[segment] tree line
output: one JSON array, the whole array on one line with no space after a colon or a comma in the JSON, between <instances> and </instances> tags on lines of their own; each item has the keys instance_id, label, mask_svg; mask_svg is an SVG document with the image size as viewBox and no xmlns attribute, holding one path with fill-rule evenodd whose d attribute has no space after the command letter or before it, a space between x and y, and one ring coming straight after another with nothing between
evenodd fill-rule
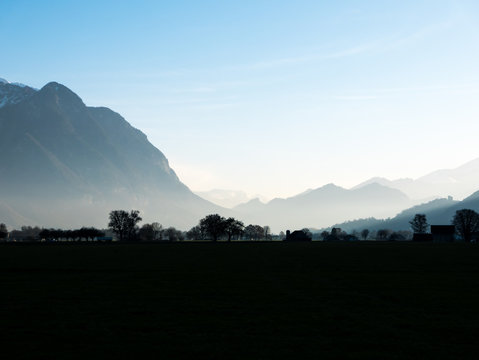
<instances>
[{"instance_id":1,"label":"tree line","mask_svg":"<svg viewBox=\"0 0 479 360\"><path fill-rule=\"evenodd\" d=\"M161 241L166 240L170 241L195 240L210 240L215 242L219 240L224 240L228 241L237 240L271 240L271 234L270 227L250 224L245 227L244 223L232 217L225 218L217 214L211 214L206 216L199 221L198 225L192 227L189 231L183 232L172 227L163 230L162 225L156 222L139 227L138 223L143 219L139 216L139 212L135 210L128 212L124 210L112 210L109 215L109 221L108 225L119 241Z\"/></svg>"},{"instance_id":2,"label":"tree line","mask_svg":"<svg viewBox=\"0 0 479 360\"><path fill-rule=\"evenodd\" d=\"M471 209L460 209L462 210L457 210L450 223L455 227L456 235L462 240L466 242L471 242L474 236L479 236L479 213ZM423 234L427 233L430 226L428 222L425 214L416 214L413 219L409 222L414 233L419 234Z\"/></svg>"},{"instance_id":3,"label":"tree line","mask_svg":"<svg viewBox=\"0 0 479 360\"><path fill-rule=\"evenodd\" d=\"M409 222L411 230L406 230L394 231L390 229L381 229L371 232L367 229L364 229L360 232L356 230L349 234L343 231L339 228L334 228L330 231L324 231L320 233L319 238L324 241L349 241L366 240L389 241L397 241L412 240L414 234L427 234L430 229L430 225L427 220L426 214L416 214ZM466 242L479 241L479 213L471 209L457 210L450 223L454 227L456 240L461 240Z\"/></svg>"},{"instance_id":4,"label":"tree line","mask_svg":"<svg viewBox=\"0 0 479 360\"><path fill-rule=\"evenodd\" d=\"M217 214L210 214L201 219L198 224L187 231L182 231L172 227L165 228L157 222L143 224L140 228L138 224L142 221L139 211L112 210L109 214L108 229L100 230L93 227L84 227L74 230L50 229L43 229L38 227L24 226L20 229L9 232L4 224L0 222L0 241L7 239L25 241L36 241L40 240L53 241L87 241L112 239L105 233L114 234L119 241L168 241L201 240L220 241L245 240L256 241L273 239L269 226L263 226L250 224L245 227L244 223L232 217L225 218ZM315 239L325 241L352 241L367 240L394 241L411 240L413 234L425 234L430 228L425 214L416 214L410 222L411 230L393 231L389 229L380 229L376 231L365 229L348 233L337 227L314 234ZM455 229L458 238L466 242L479 240L479 215L476 211L469 209L457 210L451 222ZM275 238L279 240L284 240L286 234L282 231ZM301 230L309 237L313 235L307 228Z\"/></svg>"},{"instance_id":5,"label":"tree line","mask_svg":"<svg viewBox=\"0 0 479 360\"><path fill-rule=\"evenodd\" d=\"M37 226L33 227L29 226L23 226L18 230L13 230L9 232L3 222L0 226L0 240L4 240L8 238L19 241L38 241L42 240L49 241L82 241L80 240L91 241L96 240L105 236L105 231L97 229L93 227L83 227L79 229L70 230L56 229L51 228L47 229L41 228Z\"/></svg>"}]
</instances>

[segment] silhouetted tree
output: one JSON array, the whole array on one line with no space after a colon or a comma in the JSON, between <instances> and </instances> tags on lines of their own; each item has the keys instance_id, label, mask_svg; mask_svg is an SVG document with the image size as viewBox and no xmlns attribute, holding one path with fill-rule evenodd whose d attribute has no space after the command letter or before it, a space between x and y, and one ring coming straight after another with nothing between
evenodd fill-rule
<instances>
[{"instance_id":1,"label":"silhouetted tree","mask_svg":"<svg viewBox=\"0 0 479 360\"><path fill-rule=\"evenodd\" d=\"M428 227L429 225L427 222L426 215L424 214L415 214L414 218L409 222L414 233L422 234L427 232Z\"/></svg>"},{"instance_id":2,"label":"silhouetted tree","mask_svg":"<svg viewBox=\"0 0 479 360\"><path fill-rule=\"evenodd\" d=\"M162 238L163 228L161 224L157 222L156 222L151 223L151 224L153 235L153 240L160 240L161 242Z\"/></svg>"},{"instance_id":3,"label":"silhouetted tree","mask_svg":"<svg viewBox=\"0 0 479 360\"><path fill-rule=\"evenodd\" d=\"M365 240L367 239L369 234L369 230L367 229L363 229L361 232L361 237L364 241Z\"/></svg>"},{"instance_id":4,"label":"silhouetted tree","mask_svg":"<svg viewBox=\"0 0 479 360\"><path fill-rule=\"evenodd\" d=\"M20 230L12 230L10 233L10 238L15 240L24 241L38 241L39 239L39 233L43 230L38 227L24 226L22 226Z\"/></svg>"},{"instance_id":5,"label":"silhouetted tree","mask_svg":"<svg viewBox=\"0 0 479 360\"><path fill-rule=\"evenodd\" d=\"M240 236L244 228L244 223L231 217L227 219L225 221L225 230L224 230L228 237L228 241L231 241L232 236Z\"/></svg>"},{"instance_id":6,"label":"silhouetted tree","mask_svg":"<svg viewBox=\"0 0 479 360\"><path fill-rule=\"evenodd\" d=\"M471 237L472 233L479 231L479 214L473 210L468 209L457 210L451 223L455 226L457 232L461 237L464 241L469 242L471 241Z\"/></svg>"},{"instance_id":7,"label":"silhouetted tree","mask_svg":"<svg viewBox=\"0 0 479 360\"><path fill-rule=\"evenodd\" d=\"M138 236L141 241L154 241L160 239L161 235L163 231L162 225L156 222L149 224L145 224L140 228L138 232Z\"/></svg>"},{"instance_id":8,"label":"silhouetted tree","mask_svg":"<svg viewBox=\"0 0 479 360\"><path fill-rule=\"evenodd\" d=\"M249 240L255 240L255 241L260 239L263 238L264 234L264 230L262 226L258 225L253 225L251 224L244 228L244 237Z\"/></svg>"},{"instance_id":9,"label":"silhouetted tree","mask_svg":"<svg viewBox=\"0 0 479 360\"><path fill-rule=\"evenodd\" d=\"M342 240L347 241L359 241L359 239L356 235L352 234L347 234L343 236Z\"/></svg>"},{"instance_id":10,"label":"silhouetted tree","mask_svg":"<svg viewBox=\"0 0 479 360\"><path fill-rule=\"evenodd\" d=\"M3 223L1 223L0 226L0 240L5 240L8 236L8 231L6 225Z\"/></svg>"},{"instance_id":11,"label":"silhouetted tree","mask_svg":"<svg viewBox=\"0 0 479 360\"><path fill-rule=\"evenodd\" d=\"M172 242L175 241L182 241L184 240L184 236L183 232L173 227L170 227L164 230L164 232L166 237L168 237L168 240Z\"/></svg>"},{"instance_id":12,"label":"silhouetted tree","mask_svg":"<svg viewBox=\"0 0 479 360\"><path fill-rule=\"evenodd\" d=\"M101 237L105 235L104 232L93 227L82 227L79 231L80 237L85 239L88 240L92 240L92 241L97 237ZM62 234L61 237L65 238L66 236L66 232L62 230Z\"/></svg>"},{"instance_id":13,"label":"silhouetted tree","mask_svg":"<svg viewBox=\"0 0 479 360\"><path fill-rule=\"evenodd\" d=\"M378 240L387 240L389 236L392 232L391 230L387 229L381 229L377 231L376 238Z\"/></svg>"},{"instance_id":14,"label":"silhouetted tree","mask_svg":"<svg viewBox=\"0 0 479 360\"><path fill-rule=\"evenodd\" d=\"M226 223L226 219L217 214L212 214L205 217L205 218L201 219L199 225L203 233L209 235L213 241L217 241L221 235L225 234Z\"/></svg>"},{"instance_id":15,"label":"silhouetted tree","mask_svg":"<svg viewBox=\"0 0 479 360\"><path fill-rule=\"evenodd\" d=\"M279 231L281 232L278 234L278 238L281 242L282 241L284 240L286 235L285 234L283 231Z\"/></svg>"},{"instance_id":16,"label":"silhouetted tree","mask_svg":"<svg viewBox=\"0 0 479 360\"><path fill-rule=\"evenodd\" d=\"M143 219L139 215L139 211L135 210L131 210L129 214L126 210L114 210L110 212L109 217L110 220L108 226L119 238L120 241L127 240L132 240L138 223Z\"/></svg>"},{"instance_id":17,"label":"silhouetted tree","mask_svg":"<svg viewBox=\"0 0 479 360\"><path fill-rule=\"evenodd\" d=\"M256 231L254 226L251 224L249 224L249 225L245 227L243 232L245 239L249 240L253 240L256 235Z\"/></svg>"},{"instance_id":18,"label":"silhouetted tree","mask_svg":"<svg viewBox=\"0 0 479 360\"><path fill-rule=\"evenodd\" d=\"M260 240L264 238L264 227L260 225L254 225L255 233L254 238L256 241Z\"/></svg>"},{"instance_id":19,"label":"silhouetted tree","mask_svg":"<svg viewBox=\"0 0 479 360\"><path fill-rule=\"evenodd\" d=\"M65 230L63 235L65 239L69 241L74 240L74 231L72 230Z\"/></svg>"},{"instance_id":20,"label":"silhouetted tree","mask_svg":"<svg viewBox=\"0 0 479 360\"><path fill-rule=\"evenodd\" d=\"M193 227L186 233L186 237L190 240L203 240L204 238L203 234L199 225Z\"/></svg>"},{"instance_id":21,"label":"silhouetted tree","mask_svg":"<svg viewBox=\"0 0 479 360\"><path fill-rule=\"evenodd\" d=\"M330 235L331 234L327 231L323 231L322 233L321 231L320 237L322 241L326 241L327 239Z\"/></svg>"},{"instance_id":22,"label":"silhouetted tree","mask_svg":"<svg viewBox=\"0 0 479 360\"><path fill-rule=\"evenodd\" d=\"M270 226L267 225L263 227L263 235L265 240L271 240L271 231Z\"/></svg>"},{"instance_id":23,"label":"silhouetted tree","mask_svg":"<svg viewBox=\"0 0 479 360\"><path fill-rule=\"evenodd\" d=\"M303 228L302 230L307 237L311 239L312 239L313 235L311 231L307 228Z\"/></svg>"},{"instance_id":24,"label":"silhouetted tree","mask_svg":"<svg viewBox=\"0 0 479 360\"><path fill-rule=\"evenodd\" d=\"M332 228L331 233L326 236L325 241L340 241L345 240L347 233L343 231L339 228Z\"/></svg>"},{"instance_id":25,"label":"silhouetted tree","mask_svg":"<svg viewBox=\"0 0 479 360\"><path fill-rule=\"evenodd\" d=\"M39 235L41 239L45 239L47 241L51 241L53 237L52 235L52 231L49 229L42 229L39 234Z\"/></svg>"}]
</instances>

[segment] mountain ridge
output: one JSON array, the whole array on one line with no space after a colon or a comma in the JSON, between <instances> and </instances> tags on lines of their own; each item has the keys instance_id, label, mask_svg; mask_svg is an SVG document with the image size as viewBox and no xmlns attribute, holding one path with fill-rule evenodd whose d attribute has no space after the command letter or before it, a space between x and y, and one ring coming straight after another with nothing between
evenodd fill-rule
<instances>
[{"instance_id":1,"label":"mountain ridge","mask_svg":"<svg viewBox=\"0 0 479 360\"><path fill-rule=\"evenodd\" d=\"M290 229L299 229L307 227L322 227L352 218L359 218L361 213L367 216L374 213L383 216L392 215L411 205L411 201L399 190L386 187L379 184L372 184L357 190L346 189L333 184L327 184L321 187L287 198L276 198L266 203L261 203L258 198L232 208L233 210L251 222L267 224L276 231Z\"/></svg>"},{"instance_id":2,"label":"mountain ridge","mask_svg":"<svg viewBox=\"0 0 479 360\"><path fill-rule=\"evenodd\" d=\"M433 198L438 198L446 196L452 196L455 198L463 199L472 193L476 191L479 183L479 158L475 158L461 165L451 169L441 169L433 171L416 179L408 178L403 178L392 180L382 177L374 177L360 183L351 189L359 188L373 182L377 182L389 187L397 189L408 195L412 199L421 200Z\"/></svg>"},{"instance_id":3,"label":"mountain ridge","mask_svg":"<svg viewBox=\"0 0 479 360\"><path fill-rule=\"evenodd\" d=\"M63 85L56 82L51 82L20 101L0 108L0 174L0 194L3 204L0 208L0 217L8 212L10 218L27 219L45 226L73 226L76 220L84 224L105 227L109 211L115 208L137 208L142 211L145 221L160 221L168 225L186 228L195 225L200 218L211 212L224 212L224 209L205 200L192 193L179 179L164 154L149 142L146 135L132 126L119 114L105 107L87 107L78 95ZM49 209L42 209L41 203ZM23 225L17 222L11 226ZM71 215L71 222L66 218Z\"/></svg>"}]
</instances>

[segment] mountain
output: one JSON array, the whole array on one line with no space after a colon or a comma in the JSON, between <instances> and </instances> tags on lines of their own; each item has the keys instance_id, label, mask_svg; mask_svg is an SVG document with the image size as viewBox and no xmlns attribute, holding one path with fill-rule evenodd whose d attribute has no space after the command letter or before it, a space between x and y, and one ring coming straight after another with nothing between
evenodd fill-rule
<instances>
[{"instance_id":1,"label":"mountain","mask_svg":"<svg viewBox=\"0 0 479 360\"><path fill-rule=\"evenodd\" d=\"M199 196L213 203L226 208L232 208L238 205L246 202L250 200L250 198L245 192L241 191L233 190L218 189L214 189L209 191L200 191L194 192Z\"/></svg>"},{"instance_id":2,"label":"mountain","mask_svg":"<svg viewBox=\"0 0 479 360\"><path fill-rule=\"evenodd\" d=\"M16 104L24 100L32 95L36 92L33 88L26 86L22 84L14 83L12 84L4 79L0 78L0 108L9 105Z\"/></svg>"},{"instance_id":3,"label":"mountain","mask_svg":"<svg viewBox=\"0 0 479 360\"><path fill-rule=\"evenodd\" d=\"M0 206L0 219L8 219L9 225L36 224L51 227L106 226L109 211L113 209L139 209L145 221L158 221L167 226L174 226L185 229L197 223L200 218L207 214L225 210L192 193L178 178L163 153L153 146L142 132L134 128L121 116L108 108L86 106L78 95L59 83L51 82L38 91L28 87L2 83L7 104L0 108ZM13 98L14 92L20 96Z\"/></svg>"},{"instance_id":4,"label":"mountain","mask_svg":"<svg viewBox=\"0 0 479 360\"><path fill-rule=\"evenodd\" d=\"M389 229L396 231L399 230L410 230L410 226L409 221L413 218L415 214L426 214L427 219L429 224L434 225L445 225L450 224L457 210L466 209L472 209L479 213L479 190L461 201L455 201L451 197L438 199L409 208L401 212L394 217L383 220L374 218L359 219L336 224L331 227L338 227L348 232L356 230L359 231L365 228L370 230Z\"/></svg>"},{"instance_id":5,"label":"mountain","mask_svg":"<svg viewBox=\"0 0 479 360\"><path fill-rule=\"evenodd\" d=\"M386 186L400 190L412 199L431 199L440 197L451 196L459 199L463 199L470 194L477 190L479 182L479 157L465 164L453 169L448 169L438 170L414 180L408 178L395 180L391 180L376 177L368 180L352 188L357 189L362 187L371 183L379 183Z\"/></svg>"},{"instance_id":6,"label":"mountain","mask_svg":"<svg viewBox=\"0 0 479 360\"><path fill-rule=\"evenodd\" d=\"M274 199L267 203L263 203L256 198L247 203L236 206L232 209L249 222L258 223L262 225L270 225L273 231L300 229L306 227L325 227L335 223L355 218L375 216L380 217L386 217L394 215L403 209L413 204L407 196L398 190L389 188L373 182L358 189L350 190L339 187L333 184L329 184L314 190L309 190L298 195L285 199Z\"/></svg>"}]
</instances>

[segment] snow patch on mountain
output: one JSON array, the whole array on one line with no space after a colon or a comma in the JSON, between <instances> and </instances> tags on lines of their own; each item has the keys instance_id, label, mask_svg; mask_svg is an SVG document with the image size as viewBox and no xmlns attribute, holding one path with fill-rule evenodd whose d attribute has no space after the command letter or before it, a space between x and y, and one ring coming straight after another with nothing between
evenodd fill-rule
<instances>
[{"instance_id":1,"label":"snow patch on mountain","mask_svg":"<svg viewBox=\"0 0 479 360\"><path fill-rule=\"evenodd\" d=\"M3 106L9 105L16 104L31 96L36 90L26 85L18 83L11 83L4 79L0 77L0 108L5 107Z\"/></svg>"}]
</instances>

